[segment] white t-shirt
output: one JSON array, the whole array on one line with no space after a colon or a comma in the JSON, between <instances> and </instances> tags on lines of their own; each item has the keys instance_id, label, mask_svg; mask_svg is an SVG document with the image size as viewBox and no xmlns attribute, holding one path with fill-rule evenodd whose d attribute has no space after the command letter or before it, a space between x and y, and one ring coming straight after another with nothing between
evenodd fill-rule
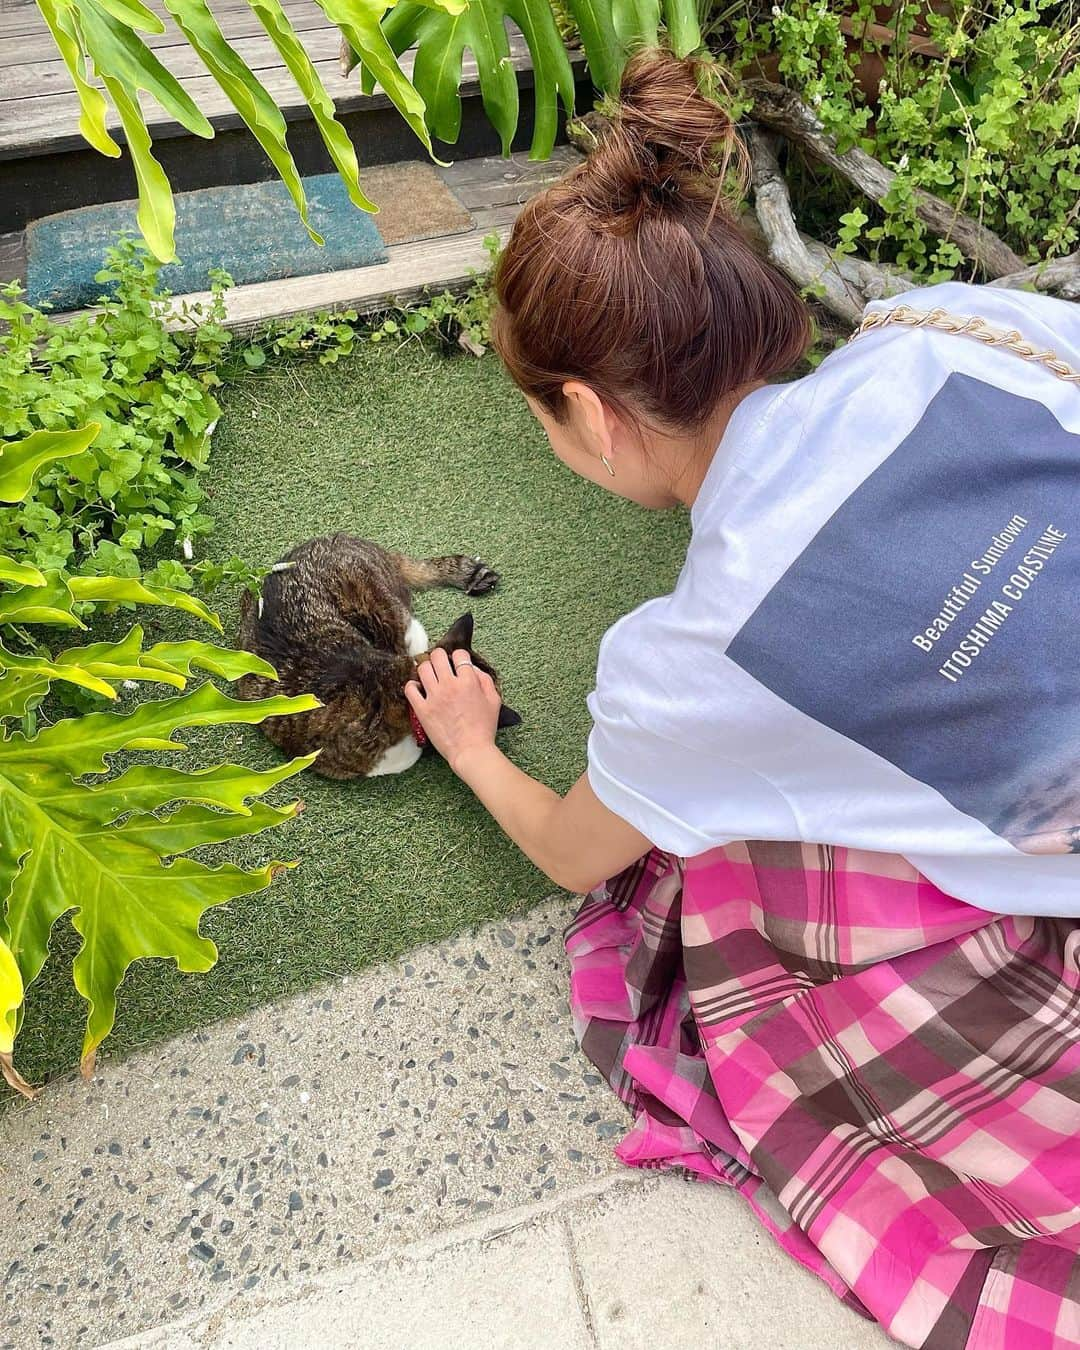
<instances>
[{"instance_id":1,"label":"white t-shirt","mask_svg":"<svg viewBox=\"0 0 1080 1350\"><path fill-rule=\"evenodd\" d=\"M1080 916L1080 389L1019 357L960 336L898 327L876 330L832 355L810 377L750 394L735 411L694 506L692 542L675 592L642 606L610 628L601 645L589 748L589 780L599 799L664 850L690 857L736 839L804 840L902 854L944 891L995 912ZM1080 369L1080 306L1038 295L950 283L879 303L979 315L996 328L1011 328Z\"/></svg>"}]
</instances>

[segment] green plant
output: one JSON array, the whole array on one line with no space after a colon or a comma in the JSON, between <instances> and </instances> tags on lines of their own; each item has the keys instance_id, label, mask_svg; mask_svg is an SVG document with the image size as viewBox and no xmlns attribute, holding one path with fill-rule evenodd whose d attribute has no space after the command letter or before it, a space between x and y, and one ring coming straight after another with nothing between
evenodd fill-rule
<instances>
[{"instance_id":1,"label":"green plant","mask_svg":"<svg viewBox=\"0 0 1080 1350\"><path fill-rule=\"evenodd\" d=\"M265 887L284 864L274 861L254 870L209 865L186 856L196 849L260 832L296 815L298 803L276 808L256 799L309 765L310 756L261 773L230 763L190 772L126 759L122 772L112 774L112 756L134 752L174 753L184 748L173 736L186 727L260 721L318 706L313 697L232 700L210 681L169 698L147 701L126 712L106 711L62 719L38 731L33 714L54 683L73 685L113 700L122 682L148 682L183 691L197 670L231 681L248 672L272 673L258 657L194 640L143 645L143 631L136 625L119 641L21 655L0 641L0 1071L19 1092L32 1093L11 1059L25 995L48 959L50 932L66 913L82 941L71 970L76 988L88 1006L82 1061L86 1070L114 1023L117 990L134 960L171 957L183 971L207 971L217 959L216 948L198 929L206 910ZM23 623L82 628L77 607L117 601L175 605L203 610L203 617L219 627L214 616L188 597L149 590L130 577L67 578L0 555L0 635ZM0 454L0 501L21 502L44 466L84 455L99 429L92 425L77 430L43 431L4 445Z\"/></svg>"},{"instance_id":2,"label":"green plant","mask_svg":"<svg viewBox=\"0 0 1080 1350\"><path fill-rule=\"evenodd\" d=\"M1051 0L1018 0L1002 5L896 3L886 43L874 25L882 8L866 0L831 7L816 0L792 0L783 6L743 15L733 22L729 46L739 68L750 71L765 54L773 52L782 80L803 95L842 150L857 144L897 172L893 187L881 206L856 224L857 206L842 216L843 228L832 237L846 253L861 245L877 258L895 262L927 281L945 280L959 270L963 257L953 244L935 239L913 211L916 190L926 189L994 230L1019 254L1035 260L1066 254L1080 241L1080 10ZM802 218L834 221L853 201L845 186L807 176L794 184ZM865 69L881 70L880 83L867 91ZM915 40L917 23L926 31Z\"/></svg>"},{"instance_id":3,"label":"green plant","mask_svg":"<svg viewBox=\"0 0 1080 1350\"><path fill-rule=\"evenodd\" d=\"M214 392L220 381L217 371L231 338L222 325L225 275L214 275L211 301L205 307L189 307L183 318L195 326L183 333L166 325L167 294L160 288L160 264L141 243L126 239L110 250L99 280L116 286L95 314L78 314L62 325L24 302L15 283L0 289L0 317L8 326L0 335L0 436L8 439L95 423L101 428L85 453L56 462L39 477L35 494L0 520L0 552L44 570L82 570L134 577L140 574L139 554L170 542L177 552L212 528L198 479L220 411ZM177 564L150 573L149 581L186 587Z\"/></svg>"},{"instance_id":4,"label":"green plant","mask_svg":"<svg viewBox=\"0 0 1080 1350\"><path fill-rule=\"evenodd\" d=\"M696 0L564 0L556 17L548 0L372 0L316 0L328 20L339 27L368 87L378 84L429 152L433 134L453 144L460 130L459 88L463 51L469 47L476 57L486 112L508 153L519 115L518 87L505 26L509 18L519 27L529 46L534 70L535 127L531 154L544 159L554 145L560 101L569 115L574 109L574 79L560 30L571 24L580 36L595 85L613 91L628 51L635 45L655 43L662 27L675 50L684 55L701 46ZM139 185L139 227L152 252L164 262L174 257L175 210L168 178L156 159L139 92L146 91L191 134L210 139L215 132L192 98L163 65L140 34L164 32L165 22L140 0L36 0L78 93L82 112L79 128L88 143L105 156L122 153L108 128L109 101L123 129ZM205 0L165 0L165 8L203 67L225 93L286 184L311 238L323 242L309 224L301 176L286 142L286 121L264 86L224 36ZM374 209L360 187L356 155L316 69L278 0L247 0L305 99L326 148L358 209ZM418 47L412 82L403 72L397 57L413 44ZM104 91L89 81L92 70L102 79Z\"/></svg>"},{"instance_id":5,"label":"green plant","mask_svg":"<svg viewBox=\"0 0 1080 1350\"><path fill-rule=\"evenodd\" d=\"M348 310L307 314L269 325L252 337L239 351L245 368L258 369L264 366L269 356L301 355L315 357L320 364L331 365L352 352L358 342L404 341L413 338L432 341L442 348L461 349L479 357L490 344L490 319L494 301L490 271L475 274L469 287L461 294L447 290L428 296L415 305L372 316ZM493 231L483 241L494 269L501 249L500 235ZM203 564L193 569L198 575L207 565ZM234 578L247 581L247 575Z\"/></svg>"}]
</instances>

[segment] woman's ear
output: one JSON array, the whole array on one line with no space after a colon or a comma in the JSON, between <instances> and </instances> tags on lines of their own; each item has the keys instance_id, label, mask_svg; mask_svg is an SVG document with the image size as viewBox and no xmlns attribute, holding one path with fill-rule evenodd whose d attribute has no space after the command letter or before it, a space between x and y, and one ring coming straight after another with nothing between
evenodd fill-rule
<instances>
[{"instance_id":1,"label":"woman's ear","mask_svg":"<svg viewBox=\"0 0 1080 1350\"><path fill-rule=\"evenodd\" d=\"M580 381L572 380L562 385L562 392L568 403L571 416L587 439L591 450L596 454L610 457L614 452L618 419L616 414L607 407L592 388Z\"/></svg>"}]
</instances>

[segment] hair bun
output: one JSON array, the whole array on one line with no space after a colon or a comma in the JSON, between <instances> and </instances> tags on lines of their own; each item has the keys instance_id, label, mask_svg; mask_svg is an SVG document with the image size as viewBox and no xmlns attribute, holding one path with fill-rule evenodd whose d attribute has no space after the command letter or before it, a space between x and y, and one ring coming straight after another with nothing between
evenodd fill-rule
<instances>
[{"instance_id":1,"label":"hair bun","mask_svg":"<svg viewBox=\"0 0 1080 1350\"><path fill-rule=\"evenodd\" d=\"M699 79L706 70L715 77L715 69L699 61L678 58L663 49L647 49L630 58L623 72L618 106L604 135L574 178L602 225L614 229L631 227L652 211L678 210L681 204L708 202L712 211L733 164L741 170L746 156L728 112L702 92Z\"/></svg>"}]
</instances>

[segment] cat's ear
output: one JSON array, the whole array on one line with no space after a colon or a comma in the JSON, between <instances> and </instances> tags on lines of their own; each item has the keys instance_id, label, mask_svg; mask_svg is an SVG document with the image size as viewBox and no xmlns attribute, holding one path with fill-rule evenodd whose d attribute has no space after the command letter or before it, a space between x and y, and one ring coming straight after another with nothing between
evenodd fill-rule
<instances>
[{"instance_id":1,"label":"cat's ear","mask_svg":"<svg viewBox=\"0 0 1080 1350\"><path fill-rule=\"evenodd\" d=\"M497 729L501 730L517 726L522 723L522 718L516 711L504 704L501 704L497 724Z\"/></svg>"},{"instance_id":2,"label":"cat's ear","mask_svg":"<svg viewBox=\"0 0 1080 1350\"><path fill-rule=\"evenodd\" d=\"M438 645L449 653L458 650L471 651L474 627L474 620L472 612L467 612L452 624Z\"/></svg>"}]
</instances>

